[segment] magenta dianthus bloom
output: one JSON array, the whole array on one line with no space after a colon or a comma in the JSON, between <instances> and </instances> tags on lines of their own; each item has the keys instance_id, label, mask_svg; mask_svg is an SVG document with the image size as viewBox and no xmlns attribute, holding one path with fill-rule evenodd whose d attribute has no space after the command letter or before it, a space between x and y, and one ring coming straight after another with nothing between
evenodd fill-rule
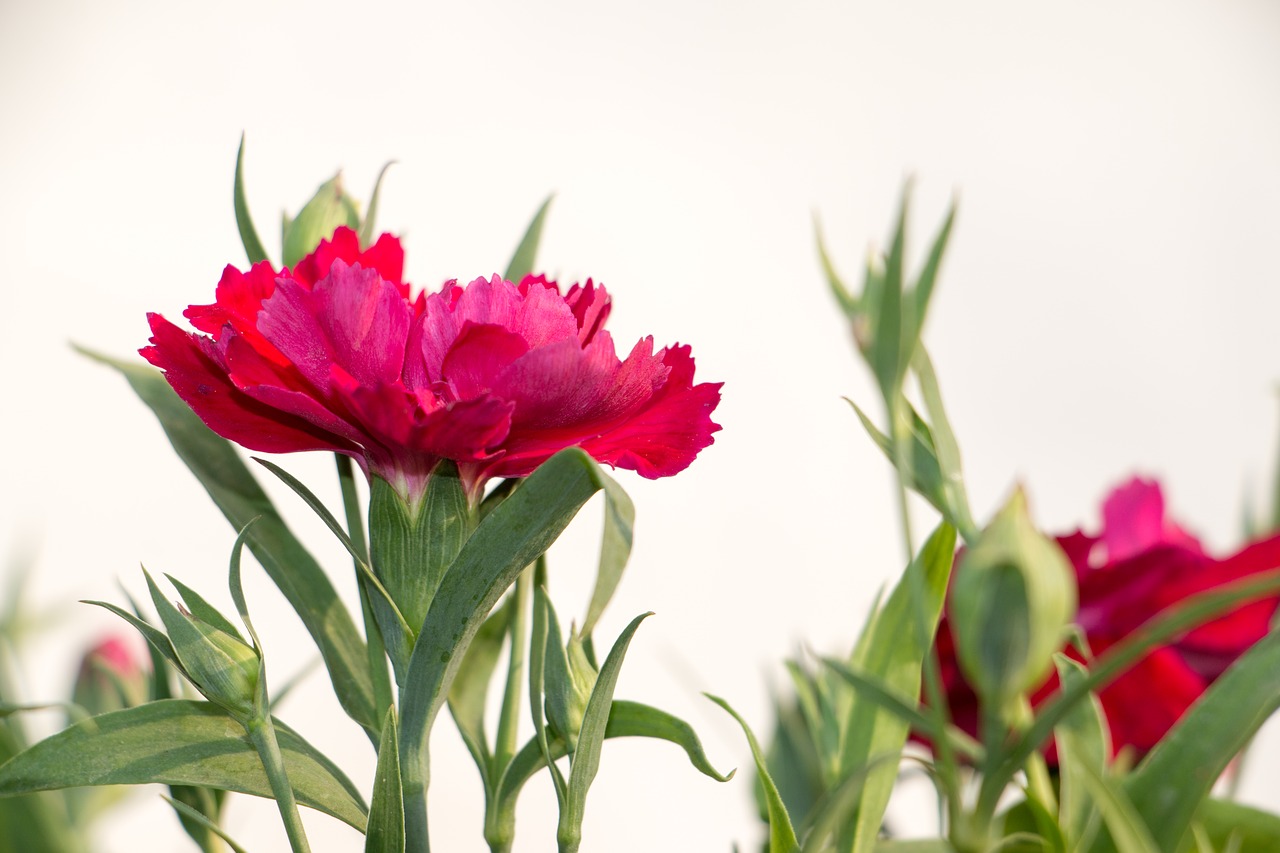
<instances>
[{"instance_id":1,"label":"magenta dianthus bloom","mask_svg":"<svg viewBox=\"0 0 1280 853\"><path fill-rule=\"evenodd\" d=\"M290 272L261 261L246 272L227 266L212 305L189 307L184 314L203 335L182 330L156 313L149 316L153 337L140 354L163 371L173 388L214 432L249 449L269 453L327 449L355 458L369 475L382 478L412 504L423 494L430 475L443 459L455 462L470 499L477 501L488 478L526 476L558 450L577 445L600 462L655 478L672 475L687 467L719 428L710 417L719 400L720 383L693 384L694 363L687 345L654 350L652 337L643 338L621 359L603 326L612 305L605 289L590 280L563 293L541 275L514 284L499 277L479 278L464 287L450 280L438 293L413 295L401 278L404 256L397 239L387 234L362 252L352 231L342 228Z\"/></svg>"}]
</instances>

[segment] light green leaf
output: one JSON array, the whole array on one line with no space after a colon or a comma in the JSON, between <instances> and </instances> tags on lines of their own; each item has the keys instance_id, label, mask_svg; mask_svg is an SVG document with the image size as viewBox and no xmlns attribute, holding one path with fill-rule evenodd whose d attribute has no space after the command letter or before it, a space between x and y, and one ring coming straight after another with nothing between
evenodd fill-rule
<instances>
[{"instance_id":1,"label":"light green leaf","mask_svg":"<svg viewBox=\"0 0 1280 853\"><path fill-rule=\"evenodd\" d=\"M912 320L917 338L923 328L936 279L955 218L956 208L954 200L948 210L947 215L932 244L924 266L916 281L912 294L914 316Z\"/></svg>"},{"instance_id":2,"label":"light green leaf","mask_svg":"<svg viewBox=\"0 0 1280 853\"><path fill-rule=\"evenodd\" d=\"M240 724L211 703L173 699L160 701L90 718L38 743L0 767L0 796L79 786L158 783L210 787L270 798L271 788L258 756ZM331 815L363 831L367 811L358 791L336 766L284 724L274 720L287 771L300 803Z\"/></svg>"},{"instance_id":3,"label":"light green leaf","mask_svg":"<svg viewBox=\"0 0 1280 853\"><path fill-rule=\"evenodd\" d=\"M857 322L860 315L861 308L857 299L850 291L839 275L832 262L826 247L819 219L816 212L813 217L816 246L824 276L833 295L842 311L851 322Z\"/></svg>"},{"instance_id":4,"label":"light green leaf","mask_svg":"<svg viewBox=\"0 0 1280 853\"><path fill-rule=\"evenodd\" d=\"M518 284L525 276L532 273L536 263L536 258L547 213L554 196L547 197L539 208L529 225L509 263L504 275L504 279Z\"/></svg>"},{"instance_id":5,"label":"light green leaf","mask_svg":"<svg viewBox=\"0 0 1280 853\"><path fill-rule=\"evenodd\" d=\"M910 416L910 471L903 474L907 476L907 485L923 497L945 517L949 519L948 502L941 471L933 443L933 437L928 426L904 398L902 403ZM891 439L877 428L867 414L851 400L845 398L856 414L862 426L892 465L897 465L896 452Z\"/></svg>"},{"instance_id":6,"label":"light green leaf","mask_svg":"<svg viewBox=\"0 0 1280 853\"><path fill-rule=\"evenodd\" d=\"M406 823L408 839L425 837L425 815L419 806L426 783L427 736L463 660L465 649L498 599L524 569L550 546L589 498L604 487L603 475L595 461L580 449L572 448L559 452L544 463L482 521L449 568L436 593L411 658L403 687L401 754L401 770L406 792Z\"/></svg>"},{"instance_id":7,"label":"light green leaf","mask_svg":"<svg viewBox=\"0 0 1280 853\"><path fill-rule=\"evenodd\" d=\"M880 839L874 849L876 853L955 853L954 849L949 842L944 839Z\"/></svg>"},{"instance_id":8,"label":"light green leaf","mask_svg":"<svg viewBox=\"0 0 1280 853\"><path fill-rule=\"evenodd\" d=\"M629 558L632 546L635 511L632 501L623 489L610 477L604 474L604 523L596 581L586 616L578 634L583 637L590 637L599 619L615 592Z\"/></svg>"},{"instance_id":9,"label":"light green leaf","mask_svg":"<svg viewBox=\"0 0 1280 853\"><path fill-rule=\"evenodd\" d=\"M615 642L601 668L586 706L572 758L567 797L561 810L558 839L565 850L576 850L580 841L587 794L598 772L608 719L621 667L631 639L641 623L653 613L645 613L633 619Z\"/></svg>"},{"instance_id":10,"label":"light green leaf","mask_svg":"<svg viewBox=\"0 0 1280 853\"><path fill-rule=\"evenodd\" d=\"M943 505L938 509L955 525L963 538L968 542L975 541L978 530L973 520L963 479L960 450L945 410L938 381L930 357L921 343L915 351L913 366L930 424L926 425L913 411L918 430L923 426L929 444L933 449L940 478L938 491Z\"/></svg>"},{"instance_id":11,"label":"light green leaf","mask_svg":"<svg viewBox=\"0 0 1280 853\"><path fill-rule=\"evenodd\" d=\"M903 305L910 297L904 293L904 262L906 221L910 187L904 189L885 267L878 289L878 297L874 305L875 313L869 317L873 330L872 346L867 358L887 403L897 399L915 341L907 322L912 316L910 303ZM867 290L871 289L875 275L869 272Z\"/></svg>"},{"instance_id":12,"label":"light green leaf","mask_svg":"<svg viewBox=\"0 0 1280 853\"><path fill-rule=\"evenodd\" d=\"M1237 853L1272 853L1280 849L1280 815L1237 803L1210 797L1201 803L1195 817L1218 851L1230 850L1233 843L1237 845Z\"/></svg>"},{"instance_id":13,"label":"light green leaf","mask_svg":"<svg viewBox=\"0 0 1280 853\"><path fill-rule=\"evenodd\" d=\"M83 354L120 371L158 419L178 454L237 532L258 517L246 541L251 551L301 619L320 650L343 711L374 736L381 721L374 714L373 695L365 645L322 567L293 535L230 443L211 432L174 392L158 371L146 366L128 363L80 349Z\"/></svg>"},{"instance_id":14,"label":"light green leaf","mask_svg":"<svg viewBox=\"0 0 1280 853\"><path fill-rule=\"evenodd\" d=\"M242 642L247 642L240 633L239 629L195 591L171 575L164 575L179 593L188 611L195 617L217 628ZM237 546L232 553L238 553L239 540L237 540Z\"/></svg>"},{"instance_id":15,"label":"light green leaf","mask_svg":"<svg viewBox=\"0 0 1280 853\"><path fill-rule=\"evenodd\" d=\"M1213 785L1233 758L1280 705L1280 632L1271 632L1225 671L1165 736L1128 777L1125 788L1139 814L1146 820L1160 849L1175 849L1182 843L1196 809L1207 799Z\"/></svg>"},{"instance_id":16,"label":"light green leaf","mask_svg":"<svg viewBox=\"0 0 1280 853\"><path fill-rule=\"evenodd\" d=\"M769 774L765 758L751 729L742 717L724 700L709 694L704 694L731 715L741 726L747 739L755 762L758 775L764 789L768 820L770 831L768 853L799 853L800 846L790 818L776 786Z\"/></svg>"},{"instance_id":17,"label":"light green leaf","mask_svg":"<svg viewBox=\"0 0 1280 853\"><path fill-rule=\"evenodd\" d=\"M535 595L540 599L546 613L546 633L545 666L543 672L543 687L547 723L556 735L566 740L572 751L576 745L577 729L572 719L571 708L574 702L574 686L571 677L565 643L556 612L543 587L535 589Z\"/></svg>"},{"instance_id":18,"label":"light green leaf","mask_svg":"<svg viewBox=\"0 0 1280 853\"><path fill-rule=\"evenodd\" d=\"M956 530L945 522L933 532L859 642L856 663L863 674L875 679L899 696L918 698L924 657L931 649L948 584L955 551ZM845 775L880 757L900 754L906 742L909 726L901 718L871 701L855 701L845 727L841 763ZM853 851L872 851L896 777L896 761L879 764L867 776L852 824Z\"/></svg>"},{"instance_id":19,"label":"light green leaf","mask_svg":"<svg viewBox=\"0 0 1280 853\"><path fill-rule=\"evenodd\" d=\"M398 757L395 709L390 708L384 721L366 834L365 853L405 853L404 815Z\"/></svg>"},{"instance_id":20,"label":"light green leaf","mask_svg":"<svg viewBox=\"0 0 1280 853\"><path fill-rule=\"evenodd\" d=\"M256 232L249 213L245 196L243 176L243 163L245 140L243 132L237 154L233 194L233 201L237 226L241 240L250 264L254 264L269 259Z\"/></svg>"},{"instance_id":21,"label":"light green leaf","mask_svg":"<svg viewBox=\"0 0 1280 853\"><path fill-rule=\"evenodd\" d=\"M529 690L530 712L535 734L532 742L542 759L542 766L548 767L553 783L558 803L562 809L567 792L567 783L555 762L550 745L551 739L543 717L546 704L546 665L549 647L553 644L551 622L554 617L550 601L543 587L537 586L534 590L530 649ZM499 792L495 799L500 803L499 812L507 812L501 788L514 773L518 778L519 772L514 766L523 753L516 756L499 781ZM510 793L509 821L514 821L514 799L524 780L520 779ZM568 743L561 740L567 752Z\"/></svg>"},{"instance_id":22,"label":"light green leaf","mask_svg":"<svg viewBox=\"0 0 1280 853\"><path fill-rule=\"evenodd\" d=\"M1118 782L1100 774L1088 762L1080 762L1076 765L1078 772L1077 777L1101 813L1110 839L1118 853L1158 853L1162 850L1175 850L1177 847L1160 847L1152 834L1153 827L1148 826Z\"/></svg>"}]
</instances>

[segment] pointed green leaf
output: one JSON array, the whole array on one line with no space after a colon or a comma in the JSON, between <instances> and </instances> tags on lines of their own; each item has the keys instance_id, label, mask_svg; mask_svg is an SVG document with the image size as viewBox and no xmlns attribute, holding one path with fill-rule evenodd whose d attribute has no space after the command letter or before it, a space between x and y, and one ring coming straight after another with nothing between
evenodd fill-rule
<instances>
[{"instance_id":1,"label":"pointed green leaf","mask_svg":"<svg viewBox=\"0 0 1280 853\"><path fill-rule=\"evenodd\" d=\"M949 207L945 220L932 244L924 266L918 278L912 293L912 298L914 315L912 319L917 337L923 328L937 276L955 218L956 206L954 202Z\"/></svg>"},{"instance_id":2,"label":"pointed green leaf","mask_svg":"<svg viewBox=\"0 0 1280 853\"><path fill-rule=\"evenodd\" d=\"M591 457L580 449L572 448L559 452L544 463L482 521L445 574L420 633L409 664L402 705L401 770L405 785L407 838L425 837L425 814L418 808L426 781L427 736L462 661L467 646L499 598L523 570L551 545L590 496L605 487L601 470Z\"/></svg>"},{"instance_id":3,"label":"pointed green leaf","mask_svg":"<svg viewBox=\"0 0 1280 853\"><path fill-rule=\"evenodd\" d=\"M857 322L861 314L860 306L857 299L849 290L838 274L831 260L826 247L819 219L816 212L813 217L816 246L824 276L833 295L842 311L851 322Z\"/></svg>"},{"instance_id":4,"label":"pointed green leaf","mask_svg":"<svg viewBox=\"0 0 1280 853\"><path fill-rule=\"evenodd\" d=\"M621 667L631 639L641 623L653 613L645 613L633 619L614 643L599 673L587 704L572 757L568 793L561 812L558 836L562 844L568 839L576 849L580 838L588 791L598 772L608 719Z\"/></svg>"},{"instance_id":5,"label":"pointed green leaf","mask_svg":"<svg viewBox=\"0 0 1280 853\"><path fill-rule=\"evenodd\" d=\"M1280 706L1280 632L1274 631L1251 648L1218 678L1127 778L1125 789L1139 814L1146 820L1160 849L1176 849L1185 837L1196 808L1208 797L1215 781L1268 717Z\"/></svg>"},{"instance_id":6,"label":"pointed green leaf","mask_svg":"<svg viewBox=\"0 0 1280 853\"><path fill-rule=\"evenodd\" d=\"M256 751L247 739L243 727L211 703L182 700L164 700L98 716L75 725L38 743L0 767L0 796L88 785L163 783L209 787L271 798L271 789ZM280 747L299 802L364 830L366 810L358 790L329 760L285 725L275 720Z\"/></svg>"},{"instance_id":7,"label":"pointed green leaf","mask_svg":"<svg viewBox=\"0 0 1280 853\"><path fill-rule=\"evenodd\" d=\"M116 360L81 349L81 353L118 370L157 417L178 454L237 531L258 517L246 541L251 551L302 620L320 650L340 704L348 715L372 733L381 723L374 715L372 687L365 644L323 569L293 535L229 442L211 432L174 392L159 372L149 367Z\"/></svg>"},{"instance_id":8,"label":"pointed green leaf","mask_svg":"<svg viewBox=\"0 0 1280 853\"><path fill-rule=\"evenodd\" d=\"M396 161L392 160L384 164L377 177L370 199L367 212L360 226L358 237L360 246L366 247L373 243L376 227L376 216L380 199L380 192L383 180L387 171Z\"/></svg>"},{"instance_id":9,"label":"pointed green leaf","mask_svg":"<svg viewBox=\"0 0 1280 853\"><path fill-rule=\"evenodd\" d=\"M339 226L347 226L356 231L359 227L359 218L352 202L346 194L342 184L340 172L319 187L313 196L283 230L283 266L292 268L303 258L314 251L322 240L330 238Z\"/></svg>"},{"instance_id":10,"label":"pointed green leaf","mask_svg":"<svg viewBox=\"0 0 1280 853\"><path fill-rule=\"evenodd\" d=\"M529 225L507 267L504 278L517 284L527 275L531 274L535 267L537 254L547 213L555 195L547 197L539 208Z\"/></svg>"},{"instance_id":11,"label":"pointed green leaf","mask_svg":"<svg viewBox=\"0 0 1280 853\"><path fill-rule=\"evenodd\" d=\"M709 694L704 694L731 715L741 726L748 741L760 780L764 788L770 831L768 853L799 853L800 849L797 837L790 818L774 783L768 772L767 764L758 742L745 720L724 700Z\"/></svg>"},{"instance_id":12,"label":"pointed green leaf","mask_svg":"<svg viewBox=\"0 0 1280 853\"><path fill-rule=\"evenodd\" d=\"M634 504L624 490L610 477L603 475L605 503L604 512L605 516L596 581L586 616L579 632L580 636L589 637L617 588L631 552L635 514Z\"/></svg>"},{"instance_id":13,"label":"pointed green leaf","mask_svg":"<svg viewBox=\"0 0 1280 853\"><path fill-rule=\"evenodd\" d=\"M243 132L237 154L233 194L233 201L237 226L241 240L250 264L254 264L269 259L256 232L249 213L245 196L243 174L243 163L245 138Z\"/></svg>"},{"instance_id":14,"label":"pointed green leaf","mask_svg":"<svg viewBox=\"0 0 1280 853\"><path fill-rule=\"evenodd\" d=\"M551 752L549 731L544 722L546 690L546 665L548 648L552 642L550 624L552 617L551 605L543 587L537 586L534 591L530 650L529 691L530 712L535 734L532 743L542 760L542 765L530 765L534 770L538 766L548 767L559 805L562 809L567 792L567 783L555 762L556 757ZM523 754L522 750L503 774L499 787L512 778L518 779L511 790L509 815L505 817L509 829L513 833L514 799L525 779L519 777L519 771L515 766ZM500 812L506 812L504 798L500 790L496 798Z\"/></svg>"},{"instance_id":15,"label":"pointed green leaf","mask_svg":"<svg viewBox=\"0 0 1280 853\"><path fill-rule=\"evenodd\" d=\"M395 710L390 708L384 721L366 834L365 853L405 853L404 814L399 767Z\"/></svg>"},{"instance_id":16,"label":"pointed green leaf","mask_svg":"<svg viewBox=\"0 0 1280 853\"><path fill-rule=\"evenodd\" d=\"M907 401L903 400L903 405L908 409L911 418L910 433L910 470L905 473L908 486L922 496L944 516L949 518L947 495L944 491L944 482L928 424L924 422ZM879 430L861 408L850 399L845 398L856 414L864 429L892 465L897 466L897 456L891 438Z\"/></svg>"},{"instance_id":17,"label":"pointed green leaf","mask_svg":"<svg viewBox=\"0 0 1280 853\"><path fill-rule=\"evenodd\" d=\"M916 698L920 688L923 659L931 649L948 584L955 550L956 529L944 523L935 530L908 568L863 638L859 638L859 666L862 672L875 679L900 696ZM908 723L872 701L855 701L846 724L841 764L846 775L881 756L901 754L908 735ZM871 770L862 788L853 823L854 852L872 850L897 776L896 762L890 760Z\"/></svg>"},{"instance_id":18,"label":"pointed green leaf","mask_svg":"<svg viewBox=\"0 0 1280 853\"><path fill-rule=\"evenodd\" d=\"M945 411L937 378L930 357L922 344L916 350L912 365L918 381L930 423L926 426L917 414L915 418L926 432L929 446L933 449L940 480L938 491L943 505L939 509L957 528L966 541L973 541L978 531L972 517L964 484L959 446Z\"/></svg>"},{"instance_id":19,"label":"pointed green leaf","mask_svg":"<svg viewBox=\"0 0 1280 853\"><path fill-rule=\"evenodd\" d=\"M195 591L184 584L173 576L166 573L166 578L179 593L188 611L197 618L242 641L246 642L240 633L239 629ZM239 551L237 547L233 552Z\"/></svg>"}]
</instances>

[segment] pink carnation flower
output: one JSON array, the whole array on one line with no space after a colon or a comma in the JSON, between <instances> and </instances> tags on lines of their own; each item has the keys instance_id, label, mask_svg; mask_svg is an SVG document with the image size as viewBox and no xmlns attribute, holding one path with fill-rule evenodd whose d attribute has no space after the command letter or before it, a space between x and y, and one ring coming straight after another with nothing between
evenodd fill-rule
<instances>
[{"instance_id":1,"label":"pink carnation flower","mask_svg":"<svg viewBox=\"0 0 1280 853\"><path fill-rule=\"evenodd\" d=\"M326 449L354 457L370 476L382 477L412 503L423 494L429 476L442 459L455 461L471 500L478 500L489 477L524 477L557 451L577 445L603 463L636 471L649 479L672 475L687 467L720 427L709 419L719 400L719 383L693 384L694 363L687 345L654 350L652 337L643 338L621 359L604 324L611 308L608 293L590 280L561 293L556 283L530 276L517 285L495 276L462 286L451 280L437 293L413 296L402 279L403 253L398 240L386 234L362 253L353 231L343 228L291 270L276 271L265 261L244 273L228 265L218 286L214 305L189 307L185 314L202 335L183 330L156 314L149 315L153 337L140 354L163 371L174 389L213 431L252 450L270 453Z\"/></svg>"}]
</instances>

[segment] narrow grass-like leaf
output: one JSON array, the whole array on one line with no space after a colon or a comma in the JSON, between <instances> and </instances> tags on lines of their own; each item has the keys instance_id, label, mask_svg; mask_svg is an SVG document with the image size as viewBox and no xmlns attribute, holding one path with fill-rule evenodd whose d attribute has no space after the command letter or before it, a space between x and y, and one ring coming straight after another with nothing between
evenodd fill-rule
<instances>
[{"instance_id":1,"label":"narrow grass-like leaf","mask_svg":"<svg viewBox=\"0 0 1280 853\"><path fill-rule=\"evenodd\" d=\"M547 214L554 195L547 197L539 208L526 230L511 259L504 274L505 279L517 284L527 275L531 274L535 267L537 254Z\"/></svg>"},{"instance_id":2,"label":"narrow grass-like leaf","mask_svg":"<svg viewBox=\"0 0 1280 853\"><path fill-rule=\"evenodd\" d=\"M564 638L555 609L544 589L539 587L534 594L542 599L546 615L546 633L545 666L543 672L543 685L547 723L555 734L566 739L572 750L576 743L577 734L573 726L570 709L574 701L574 686L569 667Z\"/></svg>"},{"instance_id":3,"label":"narrow grass-like leaf","mask_svg":"<svg viewBox=\"0 0 1280 853\"><path fill-rule=\"evenodd\" d=\"M579 844L588 791L598 772L613 696L627 649L638 627L651 613L645 613L634 618L614 643L601 668L586 706L573 755L567 797L561 811L558 838L566 850L576 850Z\"/></svg>"},{"instance_id":4,"label":"narrow grass-like leaf","mask_svg":"<svg viewBox=\"0 0 1280 853\"><path fill-rule=\"evenodd\" d=\"M1204 801L1232 758L1245 746L1260 726L1280 705L1280 632L1272 632L1249 650L1219 677L1127 778L1125 788L1137 810L1151 828L1159 849L1176 849L1183 840L1197 807Z\"/></svg>"},{"instance_id":5,"label":"narrow grass-like leaf","mask_svg":"<svg viewBox=\"0 0 1280 853\"><path fill-rule=\"evenodd\" d=\"M188 611L194 616L243 642L247 642L241 634L239 629L195 591L178 580L171 575L164 575L179 593ZM237 547L233 549L233 554L238 554L238 545L241 540L237 539Z\"/></svg>"},{"instance_id":6,"label":"narrow grass-like leaf","mask_svg":"<svg viewBox=\"0 0 1280 853\"><path fill-rule=\"evenodd\" d=\"M624 490L610 477L602 472L605 498L604 523L596 581L585 619L579 631L580 636L589 637L617 588L631 552L635 514L634 504Z\"/></svg>"},{"instance_id":7,"label":"narrow grass-like leaf","mask_svg":"<svg viewBox=\"0 0 1280 853\"><path fill-rule=\"evenodd\" d=\"M910 411L910 471L904 473L908 481L908 486L922 496L945 517L950 518L947 496L943 489L943 478L929 427L904 399L903 403ZM897 465L896 452L891 438L879 430L867 414L851 400L845 398L856 414L864 429L892 465Z\"/></svg>"},{"instance_id":8,"label":"narrow grass-like leaf","mask_svg":"<svg viewBox=\"0 0 1280 853\"><path fill-rule=\"evenodd\" d=\"M769 838L768 853L799 853L800 847L794 828L777 788L769 774L767 764L758 742L748 724L724 699L708 694L704 694L733 717L741 727L747 739L755 762L758 775L764 790L769 827Z\"/></svg>"},{"instance_id":9,"label":"narrow grass-like leaf","mask_svg":"<svg viewBox=\"0 0 1280 853\"><path fill-rule=\"evenodd\" d=\"M384 721L366 833L365 853L405 853L404 816L398 755L395 710L390 708Z\"/></svg>"},{"instance_id":10,"label":"narrow grass-like leaf","mask_svg":"<svg viewBox=\"0 0 1280 853\"><path fill-rule=\"evenodd\" d=\"M299 616L319 648L340 704L346 713L373 735L381 722L374 713L372 682L368 667L366 647L349 614L320 565L290 531L231 444L210 431L169 386L159 371L144 365L133 364L79 349L81 353L119 371L159 420L171 444L237 532L258 517L246 541L251 551Z\"/></svg>"},{"instance_id":11,"label":"narrow grass-like leaf","mask_svg":"<svg viewBox=\"0 0 1280 853\"><path fill-rule=\"evenodd\" d=\"M913 729L932 738L939 737L933 719L920 711L916 705L878 680L861 673L839 660L824 658L823 663L856 690L861 698L872 703L893 714ZM983 760L984 752L982 744L957 727L950 725L943 736L948 737L957 752L978 763Z\"/></svg>"},{"instance_id":12,"label":"narrow grass-like leaf","mask_svg":"<svg viewBox=\"0 0 1280 853\"><path fill-rule=\"evenodd\" d=\"M401 753L401 771L405 786L407 845L426 838L425 791L427 780L427 736L463 660L465 649L496 602L522 571L551 545L589 498L604 487L602 473L593 459L580 449L572 448L559 452L544 463L482 521L445 574L415 645L403 686Z\"/></svg>"},{"instance_id":13,"label":"narrow grass-like leaf","mask_svg":"<svg viewBox=\"0 0 1280 853\"><path fill-rule=\"evenodd\" d=\"M0 767L0 796L79 786L159 783L210 787L271 798L271 788L257 754L241 726L225 712L210 703L174 699L159 701L91 718L41 741ZM367 811L358 791L336 766L284 724L274 720L285 763L299 802L363 830Z\"/></svg>"},{"instance_id":14,"label":"narrow grass-like leaf","mask_svg":"<svg viewBox=\"0 0 1280 853\"><path fill-rule=\"evenodd\" d=\"M904 279L905 230L910 187L904 189L885 265L879 297L875 306L875 314L869 318L874 331L873 345L869 357L870 364L886 402L896 399L900 390L910 352L915 343L904 320L910 316L910 306L905 304Z\"/></svg>"},{"instance_id":15,"label":"narrow grass-like leaf","mask_svg":"<svg viewBox=\"0 0 1280 853\"><path fill-rule=\"evenodd\" d=\"M913 323L918 337L923 328L936 279L955 219L956 207L954 201L948 209L947 215L932 244L924 266L916 281L912 294L914 316Z\"/></svg>"},{"instance_id":16,"label":"narrow grass-like leaf","mask_svg":"<svg viewBox=\"0 0 1280 853\"><path fill-rule=\"evenodd\" d=\"M250 264L254 264L268 259L268 255L262 245L250 216L245 195L243 175L243 163L245 140L243 132L237 154L233 194L233 201L236 221L239 234Z\"/></svg>"},{"instance_id":17,"label":"narrow grass-like leaf","mask_svg":"<svg viewBox=\"0 0 1280 853\"><path fill-rule=\"evenodd\" d=\"M842 311L851 322L856 322L860 315L860 306L858 300L850 291L839 275L832 262L826 247L819 218L815 212L813 217L815 240L821 266L830 290Z\"/></svg>"},{"instance_id":18,"label":"narrow grass-like leaf","mask_svg":"<svg viewBox=\"0 0 1280 853\"><path fill-rule=\"evenodd\" d=\"M1175 850L1179 848L1159 846L1152 832L1158 828L1146 824L1119 782L1099 774L1088 762L1081 762L1076 765L1078 771L1077 778L1101 813L1111 842L1118 853L1159 853L1163 850Z\"/></svg>"},{"instance_id":19,"label":"narrow grass-like leaf","mask_svg":"<svg viewBox=\"0 0 1280 853\"><path fill-rule=\"evenodd\" d=\"M940 509L957 527L962 537L968 542L975 541L978 529L973 520L963 479L960 450L943 404L940 388L931 360L923 345L918 345L913 360L913 367L928 416L928 441L933 450L940 476L940 495L945 508Z\"/></svg>"},{"instance_id":20,"label":"narrow grass-like leaf","mask_svg":"<svg viewBox=\"0 0 1280 853\"><path fill-rule=\"evenodd\" d=\"M245 849L231 838L221 827L202 812L183 802L162 794L161 798L175 810L181 817L194 822L219 838L235 853L246 853Z\"/></svg>"},{"instance_id":21,"label":"narrow grass-like leaf","mask_svg":"<svg viewBox=\"0 0 1280 853\"><path fill-rule=\"evenodd\" d=\"M535 731L534 742L552 778L558 802L562 806L567 793L567 783L554 761L550 748L550 738L544 718L546 691L546 670L547 650L551 643L551 626L552 612L550 602L543 587L539 586L534 589L533 612L530 649L529 694L531 718ZM504 773L504 781L511 774L509 770ZM512 797L512 811L514 814L514 791Z\"/></svg>"},{"instance_id":22,"label":"narrow grass-like leaf","mask_svg":"<svg viewBox=\"0 0 1280 853\"><path fill-rule=\"evenodd\" d=\"M383 180L387 170L397 162L393 160L386 163L381 169L376 179L366 213L360 226L358 237L360 246L366 247L373 242L376 225L376 219L380 198L380 192Z\"/></svg>"},{"instance_id":23,"label":"narrow grass-like leaf","mask_svg":"<svg viewBox=\"0 0 1280 853\"><path fill-rule=\"evenodd\" d=\"M1109 736L1101 704L1096 695L1090 693L1087 698L1075 705L1054 730L1060 767L1059 823L1072 850L1083 841L1093 813L1086 782L1080 778L1080 764L1087 764L1097 776L1103 776L1110 751ZM1087 671L1083 665L1061 654L1055 654L1054 661L1061 684L1070 685L1087 677Z\"/></svg>"},{"instance_id":24,"label":"narrow grass-like leaf","mask_svg":"<svg viewBox=\"0 0 1280 853\"><path fill-rule=\"evenodd\" d=\"M874 849L876 853L955 853L954 847L945 839L880 839Z\"/></svg>"},{"instance_id":25,"label":"narrow grass-like leaf","mask_svg":"<svg viewBox=\"0 0 1280 853\"><path fill-rule=\"evenodd\" d=\"M945 522L936 529L907 569L865 635L859 641L858 663L862 672L900 696L916 698L920 688L924 656L930 652L943 605L955 551L956 530ZM904 720L872 701L854 702L844 733L841 766L847 774L881 756L900 755L910 729ZM870 771L862 788L852 826L853 853L873 850L896 777L896 762L887 762Z\"/></svg>"}]
</instances>

